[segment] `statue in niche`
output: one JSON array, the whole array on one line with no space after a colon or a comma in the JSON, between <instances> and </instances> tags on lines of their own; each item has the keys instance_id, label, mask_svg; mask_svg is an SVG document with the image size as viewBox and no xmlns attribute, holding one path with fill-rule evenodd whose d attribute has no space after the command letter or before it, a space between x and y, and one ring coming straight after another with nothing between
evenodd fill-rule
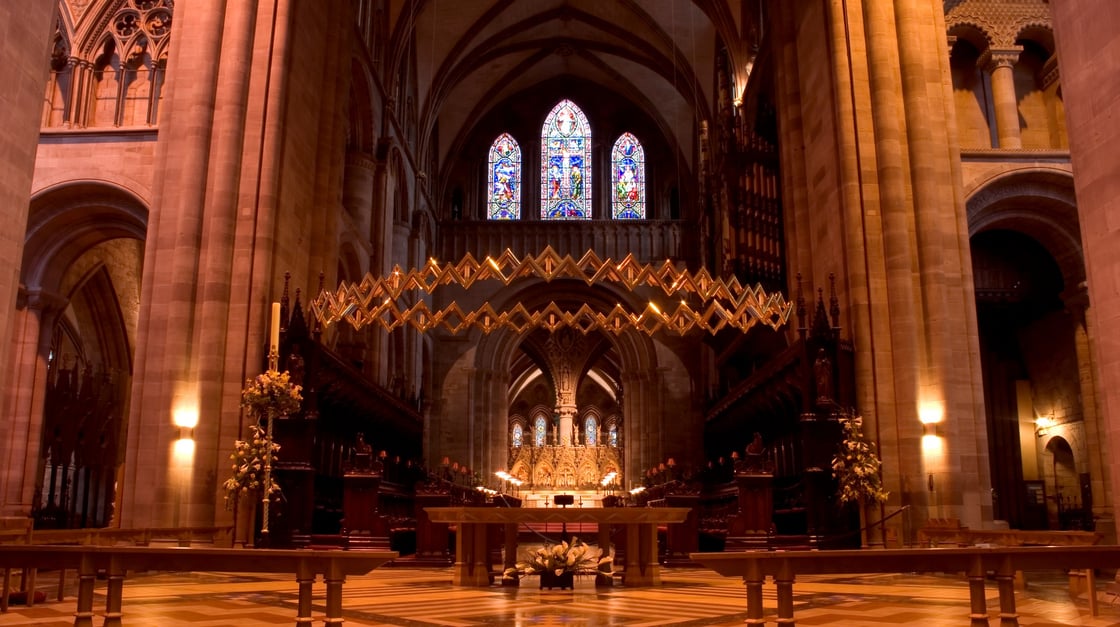
<instances>
[{"instance_id":1,"label":"statue in niche","mask_svg":"<svg viewBox=\"0 0 1120 627\"><path fill-rule=\"evenodd\" d=\"M833 400L832 384L833 375L831 362L826 353L825 348L820 348L813 367L815 380L817 399L818 403L828 402Z\"/></svg>"}]
</instances>

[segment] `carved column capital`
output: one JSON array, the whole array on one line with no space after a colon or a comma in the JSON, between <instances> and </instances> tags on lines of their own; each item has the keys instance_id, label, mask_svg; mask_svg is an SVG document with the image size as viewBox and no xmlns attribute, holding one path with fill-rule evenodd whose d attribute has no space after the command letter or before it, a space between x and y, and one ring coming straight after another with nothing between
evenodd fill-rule
<instances>
[{"instance_id":1,"label":"carved column capital","mask_svg":"<svg viewBox=\"0 0 1120 627\"><path fill-rule=\"evenodd\" d=\"M347 151L345 158L346 167L355 167L370 170L374 170L377 164L373 156L367 153L358 151Z\"/></svg>"},{"instance_id":2,"label":"carved column capital","mask_svg":"<svg viewBox=\"0 0 1120 627\"><path fill-rule=\"evenodd\" d=\"M1012 47L1000 49L988 49L981 54L977 62L978 67L986 72L991 73L1000 68L1013 68L1018 61L1020 55L1023 50L1021 46L1012 46Z\"/></svg>"},{"instance_id":3,"label":"carved column capital","mask_svg":"<svg viewBox=\"0 0 1120 627\"><path fill-rule=\"evenodd\" d=\"M17 298L17 307L37 312L41 315L62 312L69 304L69 300L62 295L40 288L31 289L20 287Z\"/></svg>"}]
</instances>

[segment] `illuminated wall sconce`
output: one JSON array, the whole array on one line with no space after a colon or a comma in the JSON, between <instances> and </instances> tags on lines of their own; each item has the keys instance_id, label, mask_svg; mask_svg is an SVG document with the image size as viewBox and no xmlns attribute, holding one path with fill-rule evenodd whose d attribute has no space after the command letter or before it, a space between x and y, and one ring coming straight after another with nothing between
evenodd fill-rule
<instances>
[{"instance_id":1,"label":"illuminated wall sconce","mask_svg":"<svg viewBox=\"0 0 1120 627\"><path fill-rule=\"evenodd\" d=\"M942 405L938 403L923 403L919 408L918 414L919 420L925 425L930 425L939 423L943 421L944 413Z\"/></svg>"},{"instance_id":2,"label":"illuminated wall sconce","mask_svg":"<svg viewBox=\"0 0 1120 627\"><path fill-rule=\"evenodd\" d=\"M1035 421L1036 429L1036 436L1041 437L1047 435L1050 428L1056 426L1056 421L1053 417L1053 413L1047 416L1039 416Z\"/></svg>"},{"instance_id":3,"label":"illuminated wall sconce","mask_svg":"<svg viewBox=\"0 0 1120 627\"><path fill-rule=\"evenodd\" d=\"M933 438L938 438L942 436L939 425L942 423L944 415L942 404L937 403L924 403L920 405L918 413L919 420L923 426L923 440L927 440Z\"/></svg>"},{"instance_id":4,"label":"illuminated wall sconce","mask_svg":"<svg viewBox=\"0 0 1120 627\"><path fill-rule=\"evenodd\" d=\"M197 410L193 409L176 409L173 413L172 421L175 426L179 427L180 433L180 439L193 440L193 429L197 426L199 418Z\"/></svg>"}]
</instances>

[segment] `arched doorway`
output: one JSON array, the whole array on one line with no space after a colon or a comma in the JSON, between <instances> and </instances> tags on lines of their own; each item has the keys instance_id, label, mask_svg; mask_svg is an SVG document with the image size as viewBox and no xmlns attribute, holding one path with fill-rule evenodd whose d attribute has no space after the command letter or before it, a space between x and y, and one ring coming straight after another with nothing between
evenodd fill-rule
<instances>
[{"instance_id":1,"label":"arched doorway","mask_svg":"<svg viewBox=\"0 0 1120 627\"><path fill-rule=\"evenodd\" d=\"M48 190L34 197L31 203L21 276L26 305L19 312L17 361L26 366L12 383L18 396L30 395L32 402L19 405L16 412L38 428L29 428L24 450L39 471L24 479L34 483L31 510L36 526L46 528L100 527L110 525L115 509L118 474L124 460L126 426L148 210L139 199L122 189L98 183L75 183Z\"/></svg>"},{"instance_id":2,"label":"arched doorway","mask_svg":"<svg viewBox=\"0 0 1120 627\"><path fill-rule=\"evenodd\" d=\"M1056 508L1048 491L1054 485L1045 483L1044 438L1083 432L1095 418L1094 386L1079 375L1089 358L1085 316L1084 269L1070 175L1052 170L1033 170L1009 173L990 182L968 200L972 260L987 423L995 518L1005 520L1014 529L1057 527L1059 519L1046 510ZM1080 506L1093 501L1091 495L1076 499Z\"/></svg>"}]
</instances>

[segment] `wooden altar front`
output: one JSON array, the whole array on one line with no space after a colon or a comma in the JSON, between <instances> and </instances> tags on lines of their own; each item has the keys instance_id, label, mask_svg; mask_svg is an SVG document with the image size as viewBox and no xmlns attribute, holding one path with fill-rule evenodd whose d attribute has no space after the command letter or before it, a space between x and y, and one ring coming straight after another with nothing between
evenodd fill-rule
<instances>
[{"instance_id":1,"label":"wooden altar front","mask_svg":"<svg viewBox=\"0 0 1120 627\"><path fill-rule=\"evenodd\" d=\"M604 553L610 552L610 529L613 524L624 527L626 556L623 571L623 584L629 587L659 585L660 581L660 566L658 562L657 525L684 522L691 508L681 507L634 508L524 508L462 507L428 507L426 511L432 522L457 524L455 563L453 567L453 584L463 586L490 586L491 563L487 543L487 526L504 525L506 554L504 568L514 567L517 557L518 525L522 523L562 523L593 522L599 525L598 544Z\"/></svg>"}]
</instances>

